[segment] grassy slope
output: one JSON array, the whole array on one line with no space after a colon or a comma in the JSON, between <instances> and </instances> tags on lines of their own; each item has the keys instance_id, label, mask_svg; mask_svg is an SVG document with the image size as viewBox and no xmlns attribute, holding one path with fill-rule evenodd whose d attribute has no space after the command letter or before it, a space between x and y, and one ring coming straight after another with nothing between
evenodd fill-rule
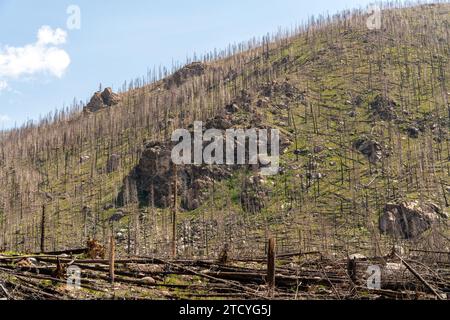
<instances>
[{"instance_id":1,"label":"grassy slope","mask_svg":"<svg viewBox=\"0 0 450 320\"><path fill-rule=\"evenodd\" d=\"M262 254L268 231L277 234L281 250L290 251L295 249L337 252L374 250L373 239L389 243L375 231L378 217L386 202L403 199L430 199L444 207L446 202L440 183L449 184L449 163L448 126L444 127L446 138L440 144L433 140L430 132L426 132L417 139L410 139L404 131L405 124L371 119L368 105L377 94L385 94L398 103L406 122L421 118L428 114L436 121L441 116L448 125L447 103L450 77L441 78L438 62L442 61L445 73L449 72L448 35L444 26L450 21L449 5L436 7L418 8L386 13L388 22L382 31L369 31L361 25L351 24L348 28L325 26L318 32L296 36L281 46L272 50L267 60L262 57L249 63L247 70L262 70L277 65L278 74L271 78L281 83L288 77L290 83L305 93L305 100L290 99L281 94L271 98L269 107L259 110L272 124L288 134L294 143L281 160L286 173L268 180L272 192L267 207L259 214L251 215L243 213L239 204L240 184L248 172L239 173L232 180L217 184L210 202L194 212L179 214L179 233L183 235L183 220L199 220L203 225L212 220L212 230L201 229L195 248L184 246L181 253L215 254L224 241L231 241L236 254ZM156 138L145 129L125 130L112 144L109 136L91 142L87 136L82 149L68 157L68 176L62 174L65 163L64 152L56 152L57 158L44 156L37 170L49 172L45 188L54 198L46 208L51 213L46 226L57 231L47 236L49 249L80 246L84 235L105 239L109 228L105 221L115 210L103 210L104 205L113 202L124 178L138 161L135 150L142 147L143 141ZM140 209L129 207L130 216L122 221L120 228L130 227L133 233L139 223L140 253L157 252L161 254L167 253L170 212L148 208ZM372 167L365 157L352 149L353 140L364 134L371 135L391 152L391 156ZM137 103L144 89L146 97L159 95L163 85L152 86L126 93L124 108ZM39 213L15 225L20 234L38 237ZM122 169L109 175L103 172L110 153L122 154ZM308 187L306 183L307 166L310 162L318 163L316 171L326 176ZM254 105L262 97L259 83L249 90ZM301 149L308 149L311 154L297 158L293 153L296 144ZM86 224L82 212L83 206L89 206L93 213ZM312 155L314 146L327 147L320 155ZM91 155L90 161L80 164L79 155ZM360 107L353 105L350 100L358 95L361 99ZM412 31L401 28L401 21L407 21ZM242 83L247 75L241 74L237 81ZM287 109L275 108L279 104L287 104ZM356 111L356 118L348 115L351 110ZM135 218L142 210L144 219ZM157 242L158 246L142 243ZM399 40L405 31L405 39ZM436 46L429 45L435 40Z\"/></svg>"}]
</instances>

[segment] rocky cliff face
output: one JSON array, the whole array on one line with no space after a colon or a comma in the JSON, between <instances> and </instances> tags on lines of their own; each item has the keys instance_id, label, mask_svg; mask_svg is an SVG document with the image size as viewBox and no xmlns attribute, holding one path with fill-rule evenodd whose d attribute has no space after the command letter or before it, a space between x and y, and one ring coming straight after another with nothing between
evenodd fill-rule
<instances>
[{"instance_id":1,"label":"rocky cliff face","mask_svg":"<svg viewBox=\"0 0 450 320\"><path fill-rule=\"evenodd\" d=\"M127 178L125 184L131 185L135 184L137 191L139 203L143 205L153 204L157 207L162 208L166 208L171 206L174 200L173 192L175 184L175 168L171 160L172 143L150 143L146 148L137 167L131 173ZM179 165L176 169L178 196L181 196L181 205L184 210L195 210L206 200L208 195L212 188L214 181L219 181L231 177L232 171L228 166L188 165ZM126 188L124 188L119 196L120 205L124 205L126 201Z\"/></svg>"},{"instance_id":2,"label":"rocky cliff face","mask_svg":"<svg viewBox=\"0 0 450 320\"><path fill-rule=\"evenodd\" d=\"M86 106L84 109L85 112L97 112L99 111L118 104L119 102L120 104L121 99L119 95L113 92L111 88L107 88L102 92L96 92L92 97L90 101Z\"/></svg>"},{"instance_id":3,"label":"rocky cliff face","mask_svg":"<svg viewBox=\"0 0 450 320\"><path fill-rule=\"evenodd\" d=\"M160 208L167 208L172 206L174 200L175 168L172 162L172 150L176 143L170 142L152 142L147 144L139 163L126 178L118 198L119 207L133 201L129 195L135 187L137 194L138 200L141 206L153 205ZM199 208L209 197L215 182L219 182L232 177L233 173L242 167L256 171L264 165L211 165L203 164L201 165L177 165L176 170L178 196L180 197L182 209L190 211ZM269 128L264 124L264 119L260 113L251 107L251 99L244 93L245 99L238 99L224 108L222 113L206 122L203 129L203 133L209 129L215 129L222 132L222 138L223 150L226 151L226 129L245 129L250 128L265 129ZM266 192L261 186L259 176L254 176L242 185L241 203L244 210L250 212L259 212L264 206L264 196ZM284 149L289 145L290 141L281 136L280 148ZM248 141L244 147L246 160L248 164ZM235 159L237 156L237 147L239 142L235 140ZM268 144L268 151L271 152L270 138ZM210 142L203 142L204 149Z\"/></svg>"}]
</instances>

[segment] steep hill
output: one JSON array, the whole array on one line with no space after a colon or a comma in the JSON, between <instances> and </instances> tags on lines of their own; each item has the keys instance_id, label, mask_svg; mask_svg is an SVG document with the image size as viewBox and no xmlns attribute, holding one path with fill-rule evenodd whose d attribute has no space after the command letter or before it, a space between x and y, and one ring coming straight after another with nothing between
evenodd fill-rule
<instances>
[{"instance_id":1,"label":"steep hill","mask_svg":"<svg viewBox=\"0 0 450 320\"><path fill-rule=\"evenodd\" d=\"M449 43L450 5L445 3L401 8L385 7L381 30L368 30L366 23L368 16L362 12L346 12L335 16L312 19L307 26L212 53L171 73L164 70L155 71L124 86L114 102L83 110L83 104L50 116L41 122L3 133L0 146L0 251L33 252L82 247L88 239L97 239L106 244L114 222L116 239L123 253L162 256L171 253L172 218L171 199L173 172L167 171L160 183L149 183L144 171L152 166L152 148L166 144L175 128L190 128L195 120L249 127L257 123L281 130L286 148L281 159L282 170L278 176L259 178L252 168L244 167L219 177L214 173L205 173L193 185L180 184L176 225L178 256L216 256L225 243L233 256L261 255L264 251L268 234L276 235L280 252L311 251L342 255L358 252L369 254L385 252L395 243L421 248L448 249L449 232L446 218L442 218L414 236L381 234L378 220L386 213L388 204L410 206L416 202L423 208L435 208L441 217L449 212L450 198L449 98L450 92ZM185 202L198 196L196 204Z\"/></svg>"}]
</instances>

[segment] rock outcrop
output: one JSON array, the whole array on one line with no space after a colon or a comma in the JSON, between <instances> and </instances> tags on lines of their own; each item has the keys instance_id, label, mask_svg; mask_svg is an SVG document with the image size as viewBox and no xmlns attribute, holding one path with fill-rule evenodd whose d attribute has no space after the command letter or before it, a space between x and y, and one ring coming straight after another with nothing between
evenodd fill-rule
<instances>
[{"instance_id":1,"label":"rock outcrop","mask_svg":"<svg viewBox=\"0 0 450 320\"><path fill-rule=\"evenodd\" d=\"M85 112L97 112L99 111L118 104L119 102L120 104L121 99L119 95L113 92L111 88L107 88L102 92L95 92L90 101L86 106L84 109Z\"/></svg>"},{"instance_id":2,"label":"rock outcrop","mask_svg":"<svg viewBox=\"0 0 450 320\"><path fill-rule=\"evenodd\" d=\"M297 87L293 86L288 80L282 82L274 81L264 84L261 88L261 92L264 97L270 98L274 96L280 95L284 95L288 98L302 97L303 93L299 91Z\"/></svg>"},{"instance_id":3,"label":"rock outcrop","mask_svg":"<svg viewBox=\"0 0 450 320\"><path fill-rule=\"evenodd\" d=\"M163 208L169 208L173 202L174 173L174 167L172 163L171 155L173 143L151 143L146 148L137 167L133 171L127 179L132 183L136 184L138 195L138 199L141 205L147 205L153 202L156 207ZM219 181L230 177L232 172L229 166L187 165L177 166L177 186L178 190L177 194L181 197L181 207L186 210L195 210L206 200L213 185L214 181ZM123 205L126 190L123 190L119 196L119 204Z\"/></svg>"},{"instance_id":4,"label":"rock outcrop","mask_svg":"<svg viewBox=\"0 0 450 320\"><path fill-rule=\"evenodd\" d=\"M374 99L370 104L370 108L373 117L378 118L385 121L390 121L398 119L397 110L398 106L396 102L381 95L377 95Z\"/></svg>"},{"instance_id":5,"label":"rock outcrop","mask_svg":"<svg viewBox=\"0 0 450 320\"><path fill-rule=\"evenodd\" d=\"M174 86L180 86L184 83L189 79L194 77L203 75L206 71L208 69L207 65L201 62L193 62L177 70L173 75L165 79L166 88L168 89Z\"/></svg>"},{"instance_id":6,"label":"rock outcrop","mask_svg":"<svg viewBox=\"0 0 450 320\"><path fill-rule=\"evenodd\" d=\"M385 207L384 214L380 217L379 224L379 228L381 232L397 238L408 239L414 239L430 229L433 224L447 217L438 206L430 202L421 204L417 201L413 201L411 202L405 202L401 204L389 204Z\"/></svg>"},{"instance_id":7,"label":"rock outcrop","mask_svg":"<svg viewBox=\"0 0 450 320\"><path fill-rule=\"evenodd\" d=\"M353 143L353 147L358 151L367 157L369 161L373 164L377 163L378 162L382 159L383 154L381 145L376 141L366 136L362 136Z\"/></svg>"},{"instance_id":8,"label":"rock outcrop","mask_svg":"<svg viewBox=\"0 0 450 320\"><path fill-rule=\"evenodd\" d=\"M118 105L116 104L120 103L121 99L119 95L113 92L111 88L107 88L102 92L101 96L103 101L105 105L110 107L111 106Z\"/></svg>"},{"instance_id":9,"label":"rock outcrop","mask_svg":"<svg viewBox=\"0 0 450 320\"><path fill-rule=\"evenodd\" d=\"M125 179L122 189L118 196L118 205L123 206L134 198L134 190L136 190L138 200L141 206L154 205L159 208L168 208L173 204L174 176L175 172L172 160L172 150L176 143L170 142L153 142L147 144L139 163ZM177 194L181 201L181 208L190 211L197 209L209 199L214 183L230 178L241 165L209 165L205 164L199 165L177 165ZM248 112L252 105L252 100L249 94L244 91L215 117L205 122L203 130L215 129L222 133L221 142L217 136L214 142L223 143L223 151L226 152L226 129L247 129L252 128L269 129L264 123L264 118L260 112ZM265 204L256 198L266 192L262 190L259 180L245 185L241 196L243 209L250 212L259 212ZM238 145L239 141L235 140L234 156L236 164L238 147L244 147L245 153L245 161L247 168L256 170L270 165L270 161L265 160L258 164L249 165L248 140L245 146ZM280 140L280 151L282 152L292 143L282 134ZM271 140L269 136L267 151L272 152ZM212 142L203 141L203 150ZM189 126L191 137L193 137L193 126ZM225 154L222 162L226 162Z\"/></svg>"}]
</instances>

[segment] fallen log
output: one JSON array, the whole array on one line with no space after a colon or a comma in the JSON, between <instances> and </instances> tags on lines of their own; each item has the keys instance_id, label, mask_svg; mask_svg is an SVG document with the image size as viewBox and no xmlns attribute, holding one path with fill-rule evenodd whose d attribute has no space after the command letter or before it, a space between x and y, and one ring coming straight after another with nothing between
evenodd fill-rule
<instances>
[{"instance_id":1,"label":"fallen log","mask_svg":"<svg viewBox=\"0 0 450 320\"><path fill-rule=\"evenodd\" d=\"M268 298L257 292L257 291L235 282L229 281L198 272L189 268L178 265L170 262L166 262L160 259L154 259L154 260L174 267L183 269L188 272L206 279L227 284L231 286L240 288L241 290L261 299L267 300L266 299Z\"/></svg>"},{"instance_id":2,"label":"fallen log","mask_svg":"<svg viewBox=\"0 0 450 320\"><path fill-rule=\"evenodd\" d=\"M7 299L10 300L14 300L13 298L5 287L0 283L0 288L6 296Z\"/></svg>"},{"instance_id":3,"label":"fallen log","mask_svg":"<svg viewBox=\"0 0 450 320\"><path fill-rule=\"evenodd\" d=\"M397 254L395 254L401 261L412 274L416 277L440 300L444 300L444 299L441 294L438 293L422 276L411 266L400 256Z\"/></svg>"},{"instance_id":4,"label":"fallen log","mask_svg":"<svg viewBox=\"0 0 450 320\"><path fill-rule=\"evenodd\" d=\"M281 260L286 259L298 257L313 255L318 255L322 258L322 253L317 251L314 251L310 252L303 252L291 253L281 254L277 255L277 260ZM267 261L267 257L259 257L255 258L231 259L232 262L265 262Z\"/></svg>"},{"instance_id":5,"label":"fallen log","mask_svg":"<svg viewBox=\"0 0 450 320\"><path fill-rule=\"evenodd\" d=\"M78 255L87 253L89 250L89 248L81 248L77 249L71 249L58 251L54 251L39 253L33 253L33 255L43 255L50 256L69 255Z\"/></svg>"},{"instance_id":6,"label":"fallen log","mask_svg":"<svg viewBox=\"0 0 450 320\"><path fill-rule=\"evenodd\" d=\"M2 266L0 270L6 273L11 274L24 280L28 278L38 279L43 280L48 280L57 283L65 284L68 282L63 279L59 279L51 276L52 274L51 270L41 268L40 272L44 270L48 272L44 273L37 273L38 269L25 270L25 273L20 274L23 270L12 268L5 268ZM91 290L102 292L104 292L104 290L91 285L81 284L81 287Z\"/></svg>"},{"instance_id":7,"label":"fallen log","mask_svg":"<svg viewBox=\"0 0 450 320\"><path fill-rule=\"evenodd\" d=\"M291 276L276 274L275 279L276 283L281 287L292 287L297 285L301 283L305 285L308 284L323 285L328 286L332 283L345 283L348 281L344 278L331 278L322 276L318 277L296 276ZM236 272L206 272L202 274L222 279L238 281L243 283L266 284L266 274L262 273Z\"/></svg>"}]
</instances>

